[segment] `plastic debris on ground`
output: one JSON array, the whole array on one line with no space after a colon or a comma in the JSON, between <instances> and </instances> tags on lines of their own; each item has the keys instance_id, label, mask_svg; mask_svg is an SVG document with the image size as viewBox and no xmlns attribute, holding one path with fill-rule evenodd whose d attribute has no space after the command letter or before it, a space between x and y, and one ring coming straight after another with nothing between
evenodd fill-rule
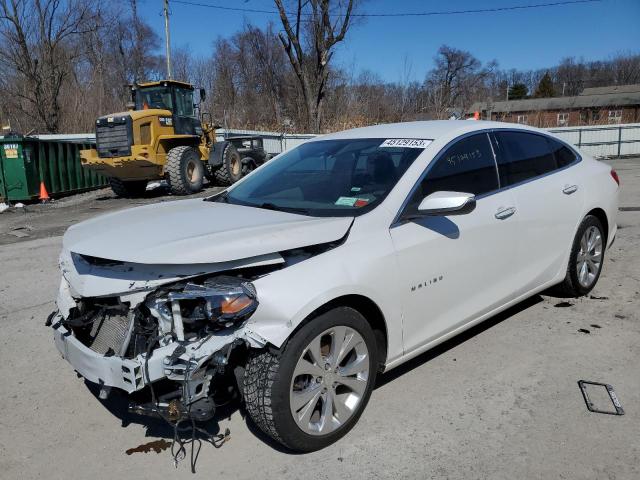
<instances>
[{"instance_id":1,"label":"plastic debris on ground","mask_svg":"<svg viewBox=\"0 0 640 480\"><path fill-rule=\"evenodd\" d=\"M4 203L0 203L0 213L1 213L10 208L10 206L8 204Z\"/></svg>"},{"instance_id":2,"label":"plastic debris on ground","mask_svg":"<svg viewBox=\"0 0 640 480\"><path fill-rule=\"evenodd\" d=\"M18 238L23 238L28 237L30 236L29 232L33 231L33 227L29 225L24 225L26 226L18 227L14 228L7 233Z\"/></svg>"}]
</instances>

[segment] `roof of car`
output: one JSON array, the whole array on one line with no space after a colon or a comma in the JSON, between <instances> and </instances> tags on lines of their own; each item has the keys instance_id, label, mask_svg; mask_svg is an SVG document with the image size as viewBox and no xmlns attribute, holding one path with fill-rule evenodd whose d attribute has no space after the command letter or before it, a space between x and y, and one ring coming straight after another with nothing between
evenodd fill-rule
<instances>
[{"instance_id":1,"label":"roof of car","mask_svg":"<svg viewBox=\"0 0 640 480\"><path fill-rule=\"evenodd\" d=\"M501 128L522 129L538 131L538 129L522 125L502 122L467 120L438 120L434 121L423 121L383 124L342 131L316 137L314 140L349 139L356 138L400 138L423 139L438 139L444 137L452 138L462 134L479 130Z\"/></svg>"}]
</instances>

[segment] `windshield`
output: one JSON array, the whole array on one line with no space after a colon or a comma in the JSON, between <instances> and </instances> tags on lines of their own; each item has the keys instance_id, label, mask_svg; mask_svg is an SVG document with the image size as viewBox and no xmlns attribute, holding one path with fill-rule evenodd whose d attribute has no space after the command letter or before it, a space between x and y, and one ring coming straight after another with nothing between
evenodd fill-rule
<instances>
[{"instance_id":1,"label":"windshield","mask_svg":"<svg viewBox=\"0 0 640 480\"><path fill-rule=\"evenodd\" d=\"M369 211L382 202L401 177L429 142L425 140L408 140L413 146L396 147L397 141L382 139L347 139L309 142L281 155L254 174L231 189L226 193L211 200L263 208L287 211L314 216L355 216Z\"/></svg>"},{"instance_id":2,"label":"windshield","mask_svg":"<svg viewBox=\"0 0 640 480\"><path fill-rule=\"evenodd\" d=\"M173 111L173 105L171 95L171 90L167 87L147 87L136 91L136 110L157 109L163 109Z\"/></svg>"}]
</instances>

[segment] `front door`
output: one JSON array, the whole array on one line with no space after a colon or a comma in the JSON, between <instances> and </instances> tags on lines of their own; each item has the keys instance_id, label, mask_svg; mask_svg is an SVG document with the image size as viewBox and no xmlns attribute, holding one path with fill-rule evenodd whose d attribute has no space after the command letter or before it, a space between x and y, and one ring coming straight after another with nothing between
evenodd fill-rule
<instances>
[{"instance_id":1,"label":"front door","mask_svg":"<svg viewBox=\"0 0 640 480\"><path fill-rule=\"evenodd\" d=\"M476 194L476 209L466 215L428 216L408 221L401 220L389 229L397 256L402 285L403 323L403 337L405 354L462 326L471 320L509 301L512 297L514 272L512 267L518 241L518 232L514 221L518 216L510 190L500 190L494 154L486 132L461 138L444 150L431 164L407 205L404 213L415 214L417 206L424 197L436 191L456 191Z\"/></svg>"},{"instance_id":2,"label":"front door","mask_svg":"<svg viewBox=\"0 0 640 480\"><path fill-rule=\"evenodd\" d=\"M199 121L196 117L193 99L193 91L185 88L175 88L175 92L174 127L175 134L182 135L200 135L201 131L197 131L200 127Z\"/></svg>"}]
</instances>

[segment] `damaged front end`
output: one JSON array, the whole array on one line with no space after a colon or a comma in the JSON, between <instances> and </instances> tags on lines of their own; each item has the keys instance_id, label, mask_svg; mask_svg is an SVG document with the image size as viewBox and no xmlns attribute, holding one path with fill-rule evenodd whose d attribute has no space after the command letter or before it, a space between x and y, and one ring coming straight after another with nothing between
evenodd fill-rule
<instances>
[{"instance_id":1,"label":"damaged front end","mask_svg":"<svg viewBox=\"0 0 640 480\"><path fill-rule=\"evenodd\" d=\"M47 321L54 331L55 344L62 355L83 378L100 386L100 398L106 398L112 388L117 388L144 400L130 405L130 410L136 413L160 416L174 422L186 417L201 421L211 418L215 412L216 397L231 392L237 372L229 366L230 357L245 355L248 347L258 348L264 346L260 339L246 328L246 321L258 308L258 297L251 278L277 266L255 266L242 270L226 270L211 274L196 274L182 280L164 275L160 286L145 289L135 288L116 295L85 297L77 293L67 279L78 280L75 275L90 263L103 274L108 269L112 277L118 277L118 273L136 275L136 267L120 262L108 264L92 258L73 258L71 254L61 260L63 277L58 300L59 310ZM242 365L242 361L234 358L233 365Z\"/></svg>"}]
</instances>

